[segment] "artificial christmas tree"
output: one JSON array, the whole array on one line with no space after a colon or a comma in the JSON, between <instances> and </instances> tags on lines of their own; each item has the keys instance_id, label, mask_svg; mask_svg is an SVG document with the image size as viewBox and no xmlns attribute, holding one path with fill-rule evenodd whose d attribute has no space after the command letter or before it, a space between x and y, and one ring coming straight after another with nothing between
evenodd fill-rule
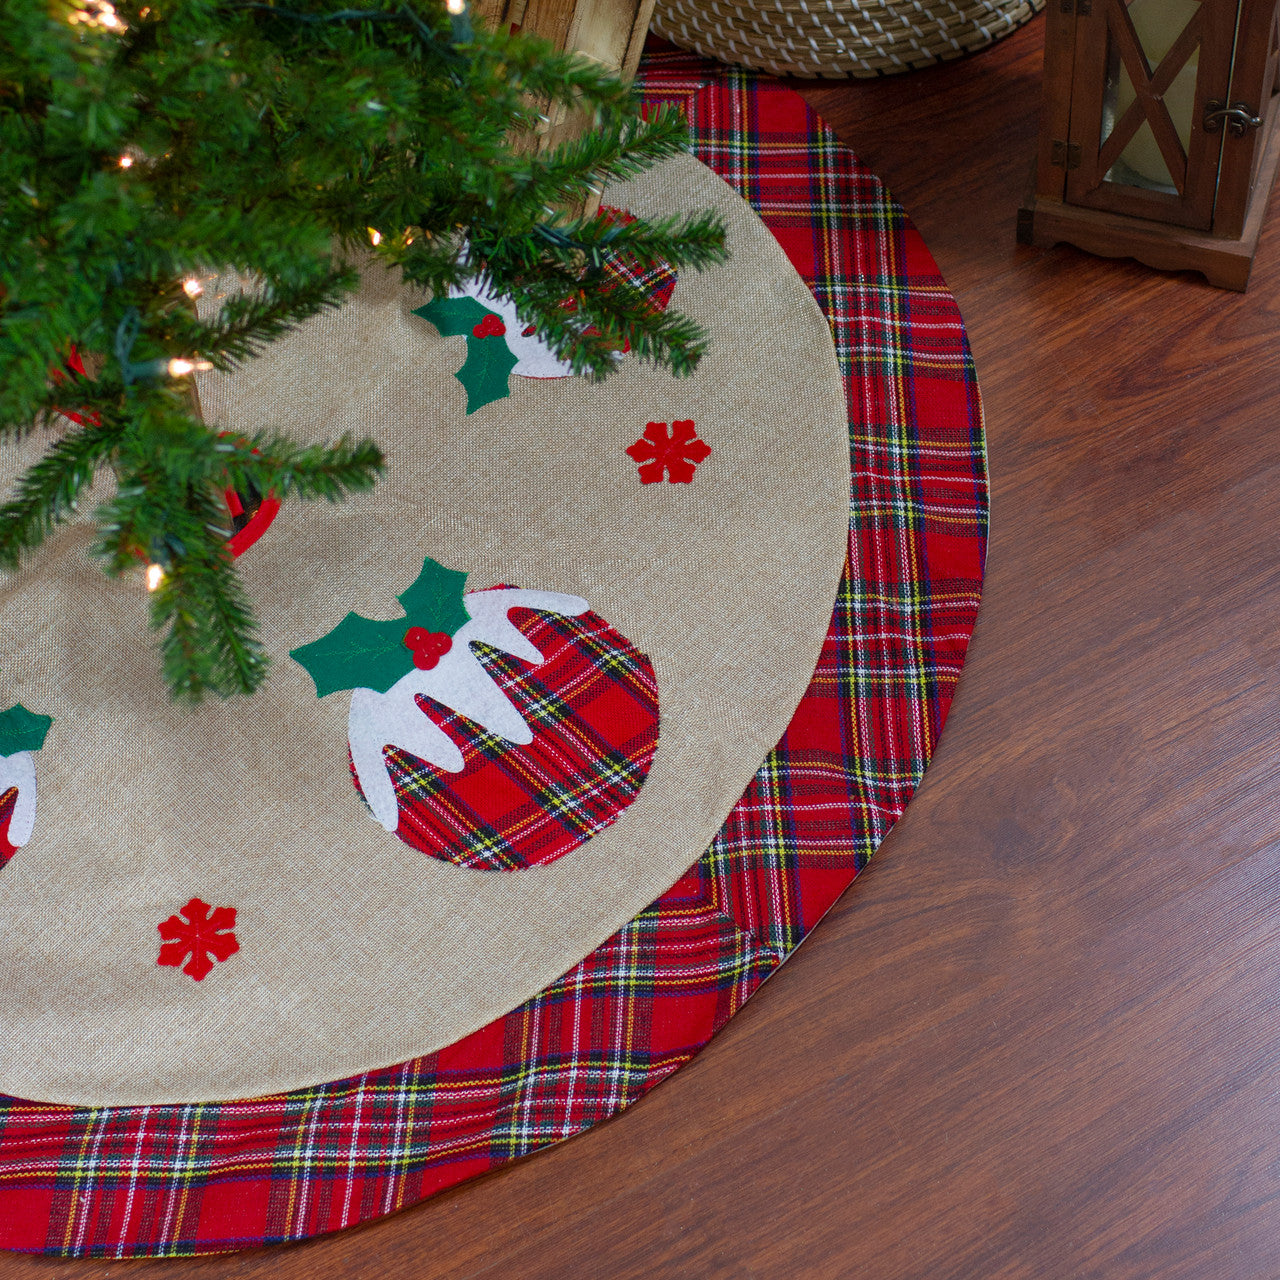
<instances>
[{"instance_id":1,"label":"artificial christmas tree","mask_svg":"<svg viewBox=\"0 0 1280 1280\"><path fill-rule=\"evenodd\" d=\"M616 257L697 269L724 257L723 229L709 214L642 221L563 215L608 179L628 177L685 147L685 124L672 112L641 121L630 91L607 71L531 37L474 28L461 0L377 1L357 10L306 0L292 6L224 0L130 3L12 0L0 36L0 436L49 430L52 443L0 511L0 566L11 569L65 518L100 470L114 474L115 487L97 509L97 553L116 576L148 565L152 626L163 630L164 677L179 698L253 691L266 673L250 605L234 571L234 540L258 501L342 496L375 483L383 457L372 439L303 446L274 430L228 436L202 423L189 382L199 367L229 371L306 318L338 305L358 287L360 258L371 253L438 300L478 279L575 372L604 377L622 349L686 374L703 349L699 327L624 285L607 268ZM547 110L571 109L592 113L595 130L539 154L525 143ZM196 315L191 303L208 279L231 271L243 282L218 308Z\"/></svg>"}]
</instances>

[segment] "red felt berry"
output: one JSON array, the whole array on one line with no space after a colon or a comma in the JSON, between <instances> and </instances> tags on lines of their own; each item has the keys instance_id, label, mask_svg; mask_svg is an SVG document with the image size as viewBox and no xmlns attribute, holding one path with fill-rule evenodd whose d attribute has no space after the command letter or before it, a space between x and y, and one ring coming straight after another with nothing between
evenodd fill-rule
<instances>
[{"instance_id":1,"label":"red felt berry","mask_svg":"<svg viewBox=\"0 0 1280 1280\"><path fill-rule=\"evenodd\" d=\"M490 336L504 336L506 332L505 323L495 314L488 314L471 331L476 338L484 338Z\"/></svg>"},{"instance_id":2,"label":"red felt berry","mask_svg":"<svg viewBox=\"0 0 1280 1280\"><path fill-rule=\"evenodd\" d=\"M406 631L403 642L412 652L415 667L422 670L431 670L437 665L441 657L448 653L452 647L452 639L448 634L441 632L429 632L425 627L415 626Z\"/></svg>"},{"instance_id":3,"label":"red felt berry","mask_svg":"<svg viewBox=\"0 0 1280 1280\"><path fill-rule=\"evenodd\" d=\"M452 649L452 639L448 634L441 632L429 633L425 642L421 647L421 651L428 655L431 659L430 666L434 666L437 661Z\"/></svg>"}]
</instances>

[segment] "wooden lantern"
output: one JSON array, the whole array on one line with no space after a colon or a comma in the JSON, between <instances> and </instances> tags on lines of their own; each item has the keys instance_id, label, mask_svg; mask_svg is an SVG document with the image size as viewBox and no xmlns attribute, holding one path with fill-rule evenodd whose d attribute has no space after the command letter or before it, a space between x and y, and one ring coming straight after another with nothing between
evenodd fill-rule
<instances>
[{"instance_id":1,"label":"wooden lantern","mask_svg":"<svg viewBox=\"0 0 1280 1280\"><path fill-rule=\"evenodd\" d=\"M1156 268L1200 270L1214 285L1243 291L1246 286L1280 152L1280 97L1276 93L1280 48L1278 0L1051 0L1046 31L1043 104L1034 193L1019 214L1018 239L1044 247L1063 241L1104 256L1130 256Z\"/></svg>"},{"instance_id":2,"label":"wooden lantern","mask_svg":"<svg viewBox=\"0 0 1280 1280\"><path fill-rule=\"evenodd\" d=\"M550 41L557 49L578 51L627 78L633 76L638 65L656 0L475 0L474 9L480 19L492 25L530 32Z\"/></svg>"},{"instance_id":3,"label":"wooden lantern","mask_svg":"<svg viewBox=\"0 0 1280 1280\"><path fill-rule=\"evenodd\" d=\"M640 60L656 0L474 0L474 11L480 20L493 26L529 32L551 42L557 49L577 51L627 80L634 76ZM554 108L532 143L541 152L578 136L592 126L587 114ZM600 204L597 196L578 207L564 211L570 215L593 214Z\"/></svg>"}]
</instances>

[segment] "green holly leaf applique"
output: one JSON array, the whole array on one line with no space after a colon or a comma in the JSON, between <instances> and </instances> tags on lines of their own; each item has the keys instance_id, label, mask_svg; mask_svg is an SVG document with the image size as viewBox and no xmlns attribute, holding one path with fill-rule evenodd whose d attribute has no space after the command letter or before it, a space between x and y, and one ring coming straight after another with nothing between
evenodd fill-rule
<instances>
[{"instance_id":1,"label":"green holly leaf applique","mask_svg":"<svg viewBox=\"0 0 1280 1280\"><path fill-rule=\"evenodd\" d=\"M453 336L470 335L476 326L482 323L487 316L496 315L472 297L451 298L435 299L422 307L414 309L412 314L423 317L435 326L443 337Z\"/></svg>"},{"instance_id":2,"label":"green holly leaf applique","mask_svg":"<svg viewBox=\"0 0 1280 1280\"><path fill-rule=\"evenodd\" d=\"M427 558L419 575L413 584L397 597L405 611L408 621L424 627L430 632L440 632L452 636L469 621L470 616L463 600L467 572L448 569L433 559Z\"/></svg>"},{"instance_id":3,"label":"green holly leaf applique","mask_svg":"<svg viewBox=\"0 0 1280 1280\"><path fill-rule=\"evenodd\" d=\"M408 633L453 635L470 619L462 599L467 573L448 569L428 557L416 581L397 597L405 611L404 618L389 620L372 620L350 611L338 626L318 640L290 651L290 655L308 671L315 683L318 698L342 689L369 688L383 694L419 663L415 660L417 644Z\"/></svg>"},{"instance_id":4,"label":"green holly leaf applique","mask_svg":"<svg viewBox=\"0 0 1280 1280\"><path fill-rule=\"evenodd\" d=\"M403 644L405 621L373 621L351 611L334 630L312 643L290 651L292 657L304 666L315 682L318 698L342 689L365 687L384 693L413 667L411 651Z\"/></svg>"},{"instance_id":5,"label":"green holly leaf applique","mask_svg":"<svg viewBox=\"0 0 1280 1280\"><path fill-rule=\"evenodd\" d=\"M53 716L37 715L29 711L19 703L0 714L0 756L8 756L17 752L41 750L53 721Z\"/></svg>"},{"instance_id":6,"label":"green holly leaf applique","mask_svg":"<svg viewBox=\"0 0 1280 1280\"><path fill-rule=\"evenodd\" d=\"M509 375L519 360L500 335L490 335L480 338L469 336L467 340L467 357L463 366L455 375L467 392L467 415L491 402L509 396Z\"/></svg>"},{"instance_id":7,"label":"green holly leaf applique","mask_svg":"<svg viewBox=\"0 0 1280 1280\"><path fill-rule=\"evenodd\" d=\"M489 403L510 395L509 380L511 371L519 361L505 340L506 327L500 316L471 297L435 299L412 313L430 321L445 337L466 335L468 354L462 367L455 375L467 392L467 415Z\"/></svg>"}]
</instances>

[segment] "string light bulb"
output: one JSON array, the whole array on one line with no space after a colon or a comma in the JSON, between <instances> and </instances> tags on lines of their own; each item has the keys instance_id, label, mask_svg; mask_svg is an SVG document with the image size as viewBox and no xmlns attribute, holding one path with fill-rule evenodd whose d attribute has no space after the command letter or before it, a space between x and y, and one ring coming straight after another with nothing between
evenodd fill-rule
<instances>
[{"instance_id":1,"label":"string light bulb","mask_svg":"<svg viewBox=\"0 0 1280 1280\"><path fill-rule=\"evenodd\" d=\"M128 169L134 164L134 160L132 156L126 154L119 157L119 166L123 169Z\"/></svg>"},{"instance_id":2,"label":"string light bulb","mask_svg":"<svg viewBox=\"0 0 1280 1280\"><path fill-rule=\"evenodd\" d=\"M110 0L89 0L85 7L74 11L67 17L70 25L82 24L95 28L102 28L114 31L124 31L128 26L119 16Z\"/></svg>"},{"instance_id":3,"label":"string light bulb","mask_svg":"<svg viewBox=\"0 0 1280 1280\"><path fill-rule=\"evenodd\" d=\"M156 591L164 580L165 574L163 567L157 563L152 563L147 566L146 573L146 589L150 592Z\"/></svg>"},{"instance_id":4,"label":"string light bulb","mask_svg":"<svg viewBox=\"0 0 1280 1280\"><path fill-rule=\"evenodd\" d=\"M213 367L208 361L184 357L176 357L169 360L167 366L167 372L169 376L174 378L187 376L194 372L208 370Z\"/></svg>"},{"instance_id":5,"label":"string light bulb","mask_svg":"<svg viewBox=\"0 0 1280 1280\"><path fill-rule=\"evenodd\" d=\"M184 280L182 287L183 291L189 298L194 299L200 296L203 292L203 286L199 279L194 277L190 277Z\"/></svg>"},{"instance_id":6,"label":"string light bulb","mask_svg":"<svg viewBox=\"0 0 1280 1280\"><path fill-rule=\"evenodd\" d=\"M446 9L452 15L458 16L465 12L466 6L465 0L446 0Z\"/></svg>"},{"instance_id":7,"label":"string light bulb","mask_svg":"<svg viewBox=\"0 0 1280 1280\"><path fill-rule=\"evenodd\" d=\"M382 233L375 228L369 226L367 229L372 245L376 246L380 244L382 240Z\"/></svg>"}]
</instances>

